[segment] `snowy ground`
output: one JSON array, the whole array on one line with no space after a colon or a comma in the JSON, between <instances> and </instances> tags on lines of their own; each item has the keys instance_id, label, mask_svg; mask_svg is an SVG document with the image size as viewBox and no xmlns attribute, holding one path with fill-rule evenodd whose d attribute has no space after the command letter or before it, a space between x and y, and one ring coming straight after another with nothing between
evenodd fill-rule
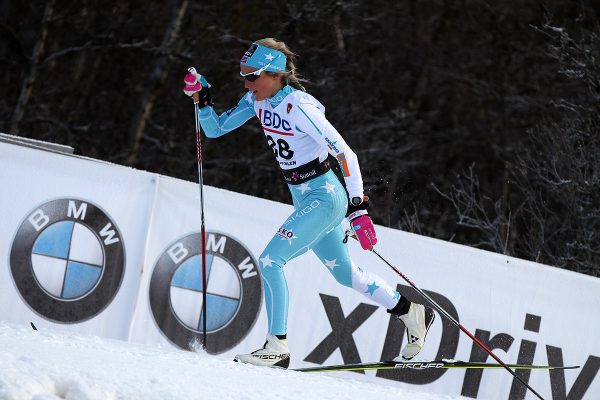
<instances>
[{"instance_id":1,"label":"snowy ground","mask_svg":"<svg viewBox=\"0 0 600 400\"><path fill-rule=\"evenodd\" d=\"M408 390L395 386L378 384L333 376L322 373L306 373L255 367L236 363L220 357L171 349L150 347L96 337L85 337L54 330L33 331L30 326L21 326L0 322L0 400L19 400L23 399L44 400L67 399L71 400L152 399L261 399L306 399L417 400L450 399L446 397Z\"/></svg>"}]
</instances>

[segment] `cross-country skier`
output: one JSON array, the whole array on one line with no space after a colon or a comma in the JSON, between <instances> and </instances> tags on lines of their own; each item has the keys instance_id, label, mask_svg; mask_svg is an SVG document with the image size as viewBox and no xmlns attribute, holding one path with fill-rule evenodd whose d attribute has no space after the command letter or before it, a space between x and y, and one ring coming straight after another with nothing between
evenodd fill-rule
<instances>
[{"instance_id":1,"label":"cross-country skier","mask_svg":"<svg viewBox=\"0 0 600 400\"><path fill-rule=\"evenodd\" d=\"M363 249L370 251L377 242L373 224L367 212L369 202L363 191L363 183L357 157L325 116L325 107L304 89L296 72L295 56L284 42L269 38L254 42L240 60L240 73L248 91L233 108L220 115L214 111L208 83L200 74L191 72L186 75L184 92L188 95L199 94L199 120L207 137L216 138L231 132L253 117L258 117L269 145L273 150L291 194L295 210L281 226L259 258L268 320L268 333L263 347L249 354L236 355L236 361L265 366L288 367L290 358L286 335L289 297L283 267L292 259L312 250L340 284L352 288L384 307L403 322L406 328L408 342L401 352L402 359L411 359L421 351L428 330L434 318L433 309L408 300L378 276L353 263L344 240L343 218L347 217ZM344 178L345 188L331 169L327 160L329 154L337 158Z\"/></svg>"}]
</instances>

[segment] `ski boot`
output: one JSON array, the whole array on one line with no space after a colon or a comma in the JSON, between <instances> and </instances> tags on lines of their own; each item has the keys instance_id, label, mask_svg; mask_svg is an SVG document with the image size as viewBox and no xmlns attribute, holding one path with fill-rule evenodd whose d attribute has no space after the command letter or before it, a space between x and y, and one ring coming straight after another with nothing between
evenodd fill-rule
<instances>
[{"instance_id":1,"label":"ski boot","mask_svg":"<svg viewBox=\"0 0 600 400\"><path fill-rule=\"evenodd\" d=\"M420 352L424 344L426 336L430 327L434 320L435 316L432 308L419 304L408 301L405 297L401 297L397 305L392 309L387 311L391 314L396 315L399 320L402 321L406 328L406 334L408 342L401 352L401 356L395 358L394 361L403 361L412 359Z\"/></svg>"},{"instance_id":2,"label":"ski boot","mask_svg":"<svg viewBox=\"0 0 600 400\"><path fill-rule=\"evenodd\" d=\"M249 354L240 354L235 356L234 361L260 366L277 367L287 369L290 362L290 355L287 342L287 339L279 339L278 337L271 335L267 335L267 339L263 347Z\"/></svg>"}]
</instances>

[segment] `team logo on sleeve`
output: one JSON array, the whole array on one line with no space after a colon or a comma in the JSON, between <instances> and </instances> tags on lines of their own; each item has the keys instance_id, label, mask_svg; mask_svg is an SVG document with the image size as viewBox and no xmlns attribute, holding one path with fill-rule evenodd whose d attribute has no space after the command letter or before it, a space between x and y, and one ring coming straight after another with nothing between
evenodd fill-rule
<instances>
[{"instance_id":1,"label":"team logo on sleeve","mask_svg":"<svg viewBox=\"0 0 600 400\"><path fill-rule=\"evenodd\" d=\"M325 139L327 143L329 148L337 153L340 153L340 150L337 148L336 143L337 143L336 141L332 141L326 136L325 135Z\"/></svg>"},{"instance_id":2,"label":"team logo on sleeve","mask_svg":"<svg viewBox=\"0 0 600 400\"><path fill-rule=\"evenodd\" d=\"M337 155L337 159L339 163L342 173L344 177L349 177L350 175L350 171L347 162L346 158L345 153L342 152Z\"/></svg>"},{"instance_id":3,"label":"team logo on sleeve","mask_svg":"<svg viewBox=\"0 0 600 400\"><path fill-rule=\"evenodd\" d=\"M209 353L216 354L229 350L236 345L249 333L259 314L262 298L261 280L256 261L250 252L237 240L224 234L208 232L206 242L206 317L203 313L203 292L201 238L199 231L174 241L168 246L155 264L150 283L149 302L155 322L164 335L174 344L183 349L193 349L195 343L202 342L203 328L205 317L207 335L206 348Z\"/></svg>"},{"instance_id":4,"label":"team logo on sleeve","mask_svg":"<svg viewBox=\"0 0 600 400\"><path fill-rule=\"evenodd\" d=\"M40 205L25 217L18 230L12 245L10 256L10 265L11 273L19 293L25 301L35 312L53 321L72 323L92 318L108 306L116 294L122 282L125 266L124 247L120 232L108 215L97 206L87 201L76 199L57 199Z\"/></svg>"}]
</instances>

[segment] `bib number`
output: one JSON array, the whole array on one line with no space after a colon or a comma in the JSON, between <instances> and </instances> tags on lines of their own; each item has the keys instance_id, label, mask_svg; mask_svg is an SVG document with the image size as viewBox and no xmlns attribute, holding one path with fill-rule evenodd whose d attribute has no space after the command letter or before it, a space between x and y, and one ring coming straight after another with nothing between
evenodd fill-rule
<instances>
[{"instance_id":1,"label":"bib number","mask_svg":"<svg viewBox=\"0 0 600 400\"><path fill-rule=\"evenodd\" d=\"M294 151L290 149L289 143L283 139L279 139L278 138L276 142L271 135L266 135L267 139L269 145L273 151L276 157L280 157L286 160L290 160L294 155Z\"/></svg>"}]
</instances>

